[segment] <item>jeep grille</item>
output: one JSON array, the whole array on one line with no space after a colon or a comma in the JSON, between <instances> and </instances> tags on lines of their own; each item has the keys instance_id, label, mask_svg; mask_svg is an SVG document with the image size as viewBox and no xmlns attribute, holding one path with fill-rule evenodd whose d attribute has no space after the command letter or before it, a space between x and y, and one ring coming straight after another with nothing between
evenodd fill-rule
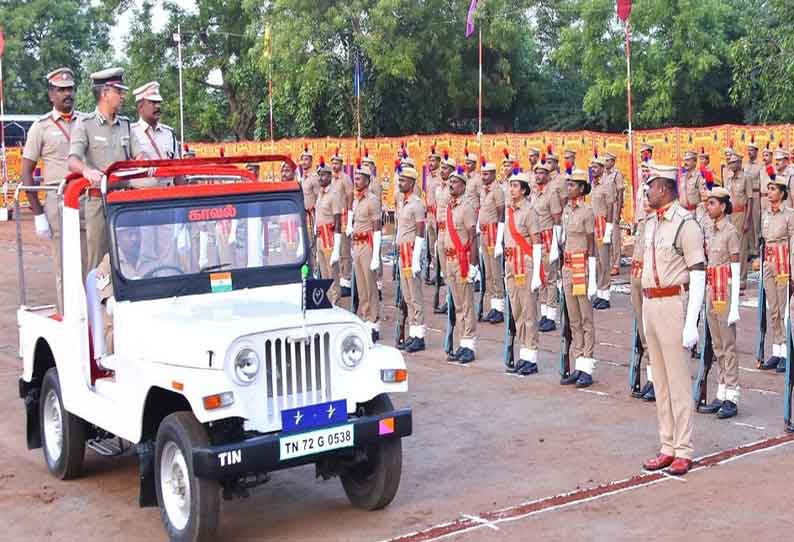
<instances>
[{"instance_id":1,"label":"jeep grille","mask_svg":"<svg viewBox=\"0 0 794 542\"><path fill-rule=\"evenodd\" d=\"M265 366L267 385L267 396L280 410L330 400L331 396L330 343L330 332L313 333L304 341L294 341L283 337L265 339Z\"/></svg>"}]
</instances>

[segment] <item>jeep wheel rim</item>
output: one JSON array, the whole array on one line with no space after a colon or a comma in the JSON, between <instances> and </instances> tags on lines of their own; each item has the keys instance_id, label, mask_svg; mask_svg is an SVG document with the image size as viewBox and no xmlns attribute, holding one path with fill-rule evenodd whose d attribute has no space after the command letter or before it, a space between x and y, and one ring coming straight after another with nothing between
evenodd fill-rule
<instances>
[{"instance_id":1,"label":"jeep wheel rim","mask_svg":"<svg viewBox=\"0 0 794 542\"><path fill-rule=\"evenodd\" d=\"M63 443L63 434L62 413L59 400L55 390L50 390L45 399L43 420L46 451L48 456L53 463L57 462L61 456Z\"/></svg>"},{"instance_id":2,"label":"jeep wheel rim","mask_svg":"<svg viewBox=\"0 0 794 542\"><path fill-rule=\"evenodd\" d=\"M178 531L184 529L188 522L190 514L190 505L191 501L189 473L186 462L181 450L175 442L169 441L165 446L162 453L160 465L161 491L166 512L171 523Z\"/></svg>"}]
</instances>

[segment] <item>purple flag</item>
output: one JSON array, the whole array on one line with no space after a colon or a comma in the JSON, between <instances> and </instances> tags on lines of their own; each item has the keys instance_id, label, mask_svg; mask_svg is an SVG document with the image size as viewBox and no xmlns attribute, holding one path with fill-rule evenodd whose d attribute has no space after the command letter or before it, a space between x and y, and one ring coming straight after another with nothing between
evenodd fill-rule
<instances>
[{"instance_id":1,"label":"purple flag","mask_svg":"<svg viewBox=\"0 0 794 542\"><path fill-rule=\"evenodd\" d=\"M466 24L465 37L467 38L471 36L474 32L475 28L474 23L474 15L478 4L478 0L471 0L470 6L468 11Z\"/></svg>"}]
</instances>

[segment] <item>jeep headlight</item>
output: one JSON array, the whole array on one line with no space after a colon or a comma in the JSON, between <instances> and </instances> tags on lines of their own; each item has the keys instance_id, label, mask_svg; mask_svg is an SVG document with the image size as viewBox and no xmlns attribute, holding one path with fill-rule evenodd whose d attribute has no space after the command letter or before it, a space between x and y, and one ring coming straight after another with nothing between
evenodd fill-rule
<instances>
[{"instance_id":1,"label":"jeep headlight","mask_svg":"<svg viewBox=\"0 0 794 542\"><path fill-rule=\"evenodd\" d=\"M360 364L364 356L364 341L358 334L350 333L341 341L341 356L340 356L342 367L349 369L354 369Z\"/></svg>"},{"instance_id":2,"label":"jeep headlight","mask_svg":"<svg viewBox=\"0 0 794 542\"><path fill-rule=\"evenodd\" d=\"M259 357L255 350L247 347L242 347L235 356L234 361L234 374L239 383L246 385L250 384L256 379L261 367L261 362Z\"/></svg>"}]
</instances>

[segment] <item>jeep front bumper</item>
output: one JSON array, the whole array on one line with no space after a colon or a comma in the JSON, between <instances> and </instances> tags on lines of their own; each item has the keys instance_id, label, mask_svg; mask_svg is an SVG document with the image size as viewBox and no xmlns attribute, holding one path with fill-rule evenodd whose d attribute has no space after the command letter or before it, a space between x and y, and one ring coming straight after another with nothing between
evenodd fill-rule
<instances>
[{"instance_id":1,"label":"jeep front bumper","mask_svg":"<svg viewBox=\"0 0 794 542\"><path fill-rule=\"evenodd\" d=\"M412 434L412 413L410 409L400 409L371 416L350 418L342 428L352 427L353 443L348 446L286 459L282 459L282 439L294 439L302 434L285 434L281 432L258 436L228 444L194 449L192 457L194 475L201 478L220 479L241 476L248 474L274 471L316 462L321 457L332 455L350 455L352 450L374 444L383 439L403 438Z\"/></svg>"}]
</instances>

